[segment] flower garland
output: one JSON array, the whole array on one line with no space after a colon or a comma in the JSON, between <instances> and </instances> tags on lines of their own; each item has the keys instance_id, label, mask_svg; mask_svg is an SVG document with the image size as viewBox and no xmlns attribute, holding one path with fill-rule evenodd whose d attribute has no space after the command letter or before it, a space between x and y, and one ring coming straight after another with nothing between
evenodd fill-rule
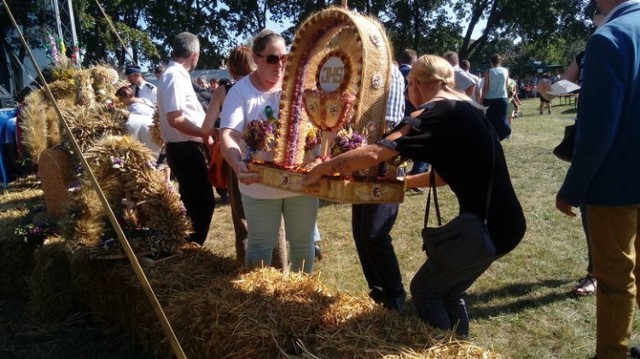
<instances>
[{"instance_id":1,"label":"flower garland","mask_svg":"<svg viewBox=\"0 0 640 359\"><path fill-rule=\"evenodd\" d=\"M362 147L367 145L367 138L363 135L349 128L350 129L342 129L337 133L331 150L332 156L336 156L340 154L357 148Z\"/></svg>"}]
</instances>

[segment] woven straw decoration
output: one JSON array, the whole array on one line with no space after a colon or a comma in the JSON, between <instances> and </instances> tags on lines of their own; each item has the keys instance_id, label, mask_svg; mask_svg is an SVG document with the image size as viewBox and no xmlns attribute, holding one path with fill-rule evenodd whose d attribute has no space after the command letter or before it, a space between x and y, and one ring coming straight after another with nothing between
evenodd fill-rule
<instances>
[{"instance_id":1,"label":"woven straw decoration","mask_svg":"<svg viewBox=\"0 0 640 359\"><path fill-rule=\"evenodd\" d=\"M380 24L375 19L356 14L342 8L332 7L315 14L305 21L297 31L285 71L283 90L279 112L279 137L275 151L275 163L283 167L293 168L303 163L305 131L310 120L303 104L303 95L306 90L319 90L319 69L329 57L339 57L345 65L345 79L338 90L356 97L350 117L346 122L351 124L357 131L366 134L369 142L376 142L382 135L385 123L386 102L388 97L391 60L390 44Z\"/></svg>"},{"instance_id":2,"label":"woven straw decoration","mask_svg":"<svg viewBox=\"0 0 640 359\"><path fill-rule=\"evenodd\" d=\"M63 210L69 196L68 191L68 185L73 179L72 165L70 156L63 148L55 148L53 149L47 149L42 152L38 164L38 173L41 181L47 213L50 217L58 218L63 214Z\"/></svg>"}]
</instances>

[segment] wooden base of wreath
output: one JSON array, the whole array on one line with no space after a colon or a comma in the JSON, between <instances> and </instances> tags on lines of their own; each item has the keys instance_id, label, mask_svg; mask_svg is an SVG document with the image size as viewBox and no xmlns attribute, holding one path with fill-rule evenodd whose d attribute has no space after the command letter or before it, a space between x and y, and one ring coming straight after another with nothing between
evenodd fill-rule
<instances>
[{"instance_id":1,"label":"wooden base of wreath","mask_svg":"<svg viewBox=\"0 0 640 359\"><path fill-rule=\"evenodd\" d=\"M312 186L303 186L301 182L306 173L288 171L268 163L249 163L249 169L260 174L260 182L265 185L284 190L308 195L331 201L360 204L393 203L399 203L403 201L406 187L405 182L400 180L333 177L324 177L316 184Z\"/></svg>"}]
</instances>

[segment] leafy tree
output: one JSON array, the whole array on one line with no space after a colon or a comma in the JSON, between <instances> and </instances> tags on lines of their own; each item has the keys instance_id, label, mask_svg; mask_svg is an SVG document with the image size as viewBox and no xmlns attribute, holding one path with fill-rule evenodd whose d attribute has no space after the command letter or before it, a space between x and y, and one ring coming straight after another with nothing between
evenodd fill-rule
<instances>
[{"instance_id":1,"label":"leafy tree","mask_svg":"<svg viewBox=\"0 0 640 359\"><path fill-rule=\"evenodd\" d=\"M581 10L588 6L589 0L535 0L521 1L499 0L456 0L453 4L453 8L458 17L468 21L468 26L461 46L459 50L460 56L482 61L479 56L483 47L499 39L520 40L524 43L541 41L541 45L556 43L552 38L564 38L568 40L574 40L587 37L588 33L585 16ZM471 36L476 27L480 25L482 19L486 20L486 25L480 37L474 40Z\"/></svg>"}]
</instances>

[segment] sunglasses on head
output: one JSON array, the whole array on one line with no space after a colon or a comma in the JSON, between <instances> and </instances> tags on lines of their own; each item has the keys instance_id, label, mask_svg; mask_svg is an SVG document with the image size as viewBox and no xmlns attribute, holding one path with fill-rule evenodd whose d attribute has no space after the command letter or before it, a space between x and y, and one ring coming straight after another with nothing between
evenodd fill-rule
<instances>
[{"instance_id":1,"label":"sunglasses on head","mask_svg":"<svg viewBox=\"0 0 640 359\"><path fill-rule=\"evenodd\" d=\"M280 56L273 54L265 56L264 55L260 55L258 54L257 56L265 58L265 61L269 64L276 64L280 61L284 63L285 62L287 61L288 55L280 55Z\"/></svg>"}]
</instances>

